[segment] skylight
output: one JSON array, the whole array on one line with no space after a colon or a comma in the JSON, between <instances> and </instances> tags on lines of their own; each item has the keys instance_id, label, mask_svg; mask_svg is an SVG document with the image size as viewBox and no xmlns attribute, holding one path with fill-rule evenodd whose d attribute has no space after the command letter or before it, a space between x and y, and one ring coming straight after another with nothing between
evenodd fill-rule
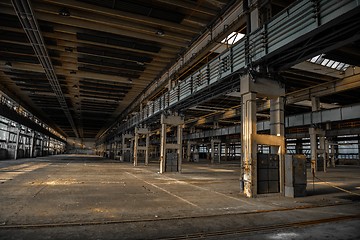
<instances>
[{"instance_id":1,"label":"skylight","mask_svg":"<svg viewBox=\"0 0 360 240\"><path fill-rule=\"evenodd\" d=\"M246 35L241 33L235 32L233 32L230 34L225 38L221 41L221 43L231 45L235 44L237 42L245 36Z\"/></svg>"},{"instance_id":2,"label":"skylight","mask_svg":"<svg viewBox=\"0 0 360 240\"><path fill-rule=\"evenodd\" d=\"M325 58L325 54L320 54L308 60L310 62L324 66L334 69L338 70L339 71L345 71L350 65L348 64L339 62Z\"/></svg>"}]
</instances>

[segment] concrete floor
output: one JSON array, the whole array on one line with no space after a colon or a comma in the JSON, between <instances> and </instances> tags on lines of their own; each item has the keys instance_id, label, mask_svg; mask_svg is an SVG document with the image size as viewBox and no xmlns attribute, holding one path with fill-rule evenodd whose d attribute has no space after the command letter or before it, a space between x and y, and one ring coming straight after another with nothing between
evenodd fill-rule
<instances>
[{"instance_id":1,"label":"concrete floor","mask_svg":"<svg viewBox=\"0 0 360 240\"><path fill-rule=\"evenodd\" d=\"M271 196L249 199L239 194L239 163L228 163L210 165L205 163L184 163L182 174L174 173L158 174L158 164L153 163L148 166L133 167L130 163L122 163L93 156L63 155L49 157L0 162L0 239L190 239L307 239L360 239L360 203L360 167L341 166L324 173L318 173L314 180L309 173L308 186L308 196L301 198L287 198L279 196ZM346 193L340 189L351 191Z\"/></svg>"}]
</instances>

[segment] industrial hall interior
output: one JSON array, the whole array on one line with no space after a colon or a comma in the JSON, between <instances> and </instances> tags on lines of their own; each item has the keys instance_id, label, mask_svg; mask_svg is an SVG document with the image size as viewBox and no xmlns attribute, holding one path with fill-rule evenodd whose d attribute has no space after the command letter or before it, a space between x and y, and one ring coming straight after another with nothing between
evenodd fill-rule
<instances>
[{"instance_id":1,"label":"industrial hall interior","mask_svg":"<svg viewBox=\"0 0 360 240\"><path fill-rule=\"evenodd\" d=\"M0 239L296 239L360 239L360 94L360 0L60 0L0 0Z\"/></svg>"}]
</instances>

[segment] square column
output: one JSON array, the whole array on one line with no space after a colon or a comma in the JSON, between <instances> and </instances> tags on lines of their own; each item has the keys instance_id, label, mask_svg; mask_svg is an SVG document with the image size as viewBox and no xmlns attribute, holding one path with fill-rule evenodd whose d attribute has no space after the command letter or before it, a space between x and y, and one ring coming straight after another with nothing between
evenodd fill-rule
<instances>
[{"instance_id":1,"label":"square column","mask_svg":"<svg viewBox=\"0 0 360 240\"><path fill-rule=\"evenodd\" d=\"M20 137L20 129L17 129L16 136L16 141L15 145L16 143L15 147L14 160L17 160L18 156L19 143Z\"/></svg>"},{"instance_id":2,"label":"square column","mask_svg":"<svg viewBox=\"0 0 360 240\"><path fill-rule=\"evenodd\" d=\"M256 196L257 192L257 149L251 138L252 134L256 134L256 93L250 92L242 95L242 127L241 144L242 170L241 168L243 182L244 186L243 187L244 194L249 197L253 197Z\"/></svg>"},{"instance_id":3,"label":"square column","mask_svg":"<svg viewBox=\"0 0 360 240\"><path fill-rule=\"evenodd\" d=\"M131 153L132 149L131 148L131 144L128 144L130 138L130 140L131 140L133 136L132 135L127 133L128 134L122 134L122 138L121 153L121 157L120 161L125 161L126 159L125 160L126 155L126 151L127 153L128 151L131 158Z\"/></svg>"},{"instance_id":4,"label":"square column","mask_svg":"<svg viewBox=\"0 0 360 240\"><path fill-rule=\"evenodd\" d=\"M181 173L182 163L182 130L184 122L184 120L179 116L165 116L163 113L161 116L161 137L160 142L161 140L160 151L160 173L163 173L167 171L167 167L174 167L172 166L166 166L169 164L166 162L170 161L170 157L168 155L167 150L171 149L176 150L177 160L177 171ZM167 143L167 139L166 134L167 126L176 126L177 128L177 134L176 140L177 138L177 143L173 144L171 143Z\"/></svg>"},{"instance_id":5,"label":"square column","mask_svg":"<svg viewBox=\"0 0 360 240\"><path fill-rule=\"evenodd\" d=\"M165 171L165 164L166 146L166 131L167 127L166 123L161 122L161 126L160 147L160 173L164 173ZM160 117L163 118L163 115Z\"/></svg>"},{"instance_id":6,"label":"square column","mask_svg":"<svg viewBox=\"0 0 360 240\"><path fill-rule=\"evenodd\" d=\"M134 146L134 166L137 166L138 164L138 151L145 151L145 165L148 165L149 146L149 130L146 128L140 128L136 127L135 129ZM145 146L139 146L139 137L145 135L146 139L146 141Z\"/></svg>"},{"instance_id":7,"label":"square column","mask_svg":"<svg viewBox=\"0 0 360 240\"><path fill-rule=\"evenodd\" d=\"M181 172L182 168L183 149L182 144L182 135L183 131L182 124L181 125L177 125L177 141L178 147L177 151L178 155L178 172Z\"/></svg>"},{"instance_id":8,"label":"square column","mask_svg":"<svg viewBox=\"0 0 360 240\"><path fill-rule=\"evenodd\" d=\"M136 166L138 165L138 146L139 134L137 132L137 128L135 128L134 146L134 158L133 158L134 160L133 165Z\"/></svg>"},{"instance_id":9,"label":"square column","mask_svg":"<svg viewBox=\"0 0 360 240\"><path fill-rule=\"evenodd\" d=\"M34 156L34 148L36 140L35 135L35 131L32 131L30 142L30 158L33 158Z\"/></svg>"},{"instance_id":10,"label":"square column","mask_svg":"<svg viewBox=\"0 0 360 240\"><path fill-rule=\"evenodd\" d=\"M217 150L218 158L218 163L220 163L221 159L220 161L221 155L221 141L217 139L211 139L211 163L212 165L215 161L215 147L217 147L218 151Z\"/></svg>"},{"instance_id":11,"label":"square column","mask_svg":"<svg viewBox=\"0 0 360 240\"><path fill-rule=\"evenodd\" d=\"M317 128L313 127L309 128L310 139L311 157L311 168L313 173L322 170L326 173L326 161L325 140L325 131ZM321 160L319 157L320 154L323 158L322 160L323 162L321 164ZM319 163L322 165L324 166L320 169L319 164ZM318 136L319 138L319 148L318 145Z\"/></svg>"},{"instance_id":12,"label":"square column","mask_svg":"<svg viewBox=\"0 0 360 240\"><path fill-rule=\"evenodd\" d=\"M191 160L191 141L187 141L187 146L186 157L188 162L192 161Z\"/></svg>"},{"instance_id":13,"label":"square column","mask_svg":"<svg viewBox=\"0 0 360 240\"><path fill-rule=\"evenodd\" d=\"M148 165L149 163L149 155L150 139L150 134L148 134L150 133L146 134L146 143L145 158L145 165Z\"/></svg>"},{"instance_id":14,"label":"square column","mask_svg":"<svg viewBox=\"0 0 360 240\"><path fill-rule=\"evenodd\" d=\"M242 99L242 118L241 147L242 151L241 185L241 189L247 197L256 197L258 193L258 167L258 150L257 152L258 145L265 145L270 146L272 150L278 157L278 164L276 160L272 160L270 155L264 157L269 159L265 163L268 161L272 161L278 165L278 177L276 190L270 190L270 186L267 191L273 193L277 192L282 193L284 192L284 160L285 148L284 125L284 115L283 111L284 107L284 101L282 97L285 95L285 89L276 81L264 78L255 78L248 74L240 77L240 91ZM257 122L256 114L257 112L256 103L257 97L272 99L270 113L271 131L271 135L257 134L257 130L256 126ZM264 193L263 189L259 192Z\"/></svg>"},{"instance_id":15,"label":"square column","mask_svg":"<svg viewBox=\"0 0 360 240\"><path fill-rule=\"evenodd\" d=\"M40 155L41 157L44 156L44 141L45 137L43 134L42 137L40 145Z\"/></svg>"},{"instance_id":16,"label":"square column","mask_svg":"<svg viewBox=\"0 0 360 240\"><path fill-rule=\"evenodd\" d=\"M296 139L296 143L295 150L296 154L302 154L302 139Z\"/></svg>"}]
</instances>

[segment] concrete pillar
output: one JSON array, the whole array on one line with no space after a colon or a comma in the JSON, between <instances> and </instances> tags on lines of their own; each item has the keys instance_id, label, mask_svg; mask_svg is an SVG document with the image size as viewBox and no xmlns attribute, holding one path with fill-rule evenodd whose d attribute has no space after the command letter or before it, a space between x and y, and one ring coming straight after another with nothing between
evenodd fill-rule
<instances>
[{"instance_id":1,"label":"concrete pillar","mask_svg":"<svg viewBox=\"0 0 360 240\"><path fill-rule=\"evenodd\" d=\"M41 141L40 148L40 156L43 156L44 155L43 150L44 152L44 140L45 136L43 135L42 134L42 139L39 141Z\"/></svg>"},{"instance_id":2,"label":"concrete pillar","mask_svg":"<svg viewBox=\"0 0 360 240\"><path fill-rule=\"evenodd\" d=\"M256 196L257 190L257 181L256 146L254 146L251 137L252 134L256 134L256 93L250 92L242 95L242 129L241 134L242 156L242 178L244 186L244 194L249 197L253 197Z\"/></svg>"},{"instance_id":3,"label":"concrete pillar","mask_svg":"<svg viewBox=\"0 0 360 240\"><path fill-rule=\"evenodd\" d=\"M160 152L161 150L160 157L160 173L164 173L166 170L166 155L167 149L171 149L176 150L177 156L177 168L178 172L181 172L182 164L182 126L184 124L184 120L179 116L165 116L163 113L161 116L161 143L160 148L161 146ZM178 143L174 144L167 143L166 136L166 129L168 125L171 126L176 126L177 128L177 142Z\"/></svg>"},{"instance_id":4,"label":"concrete pillar","mask_svg":"<svg viewBox=\"0 0 360 240\"><path fill-rule=\"evenodd\" d=\"M272 135L281 136L285 136L284 113L284 97L278 97L270 100L270 134ZM271 147L271 153L273 154L277 154L279 149L278 145L274 147Z\"/></svg>"},{"instance_id":5,"label":"concrete pillar","mask_svg":"<svg viewBox=\"0 0 360 240\"><path fill-rule=\"evenodd\" d=\"M134 159L134 139L132 136L130 143L130 153L131 159Z\"/></svg>"},{"instance_id":6,"label":"concrete pillar","mask_svg":"<svg viewBox=\"0 0 360 240\"><path fill-rule=\"evenodd\" d=\"M318 163L319 165L318 158L320 153L323 158L323 162L324 166L323 170L326 171L326 160L325 141L325 131L320 129L311 127L312 128L309 128L310 139L311 155L311 168L314 173L318 170ZM318 142L317 140L319 136L319 148L318 146Z\"/></svg>"},{"instance_id":7,"label":"concrete pillar","mask_svg":"<svg viewBox=\"0 0 360 240\"><path fill-rule=\"evenodd\" d=\"M358 160L360 164L360 134L358 137L359 141L358 139ZM334 165L335 167L335 163L334 161Z\"/></svg>"},{"instance_id":8,"label":"concrete pillar","mask_svg":"<svg viewBox=\"0 0 360 240\"><path fill-rule=\"evenodd\" d=\"M122 133L122 137L121 142L122 140L121 148L121 161L125 161L126 153L128 150L130 153L130 158L132 158L131 154L132 154L133 149L131 148L133 147L132 142L133 135L128 133L124 133L123 135ZM130 139L130 143L129 145L129 141Z\"/></svg>"},{"instance_id":9,"label":"concrete pillar","mask_svg":"<svg viewBox=\"0 0 360 240\"><path fill-rule=\"evenodd\" d=\"M336 159L338 159L339 148L338 141L336 145L334 145L334 161L335 163Z\"/></svg>"},{"instance_id":10,"label":"concrete pillar","mask_svg":"<svg viewBox=\"0 0 360 240\"><path fill-rule=\"evenodd\" d=\"M228 144L229 143L225 142L224 150L225 152L224 153L225 157L225 161L229 160L228 159Z\"/></svg>"},{"instance_id":11,"label":"concrete pillar","mask_svg":"<svg viewBox=\"0 0 360 240\"><path fill-rule=\"evenodd\" d=\"M320 109L320 99L317 97L311 97L312 107L312 111L319 111Z\"/></svg>"},{"instance_id":12,"label":"concrete pillar","mask_svg":"<svg viewBox=\"0 0 360 240\"><path fill-rule=\"evenodd\" d=\"M317 137L316 133L315 128L311 127L313 128L309 128L310 140L311 158L311 168L312 172L316 172L317 170Z\"/></svg>"},{"instance_id":13,"label":"concrete pillar","mask_svg":"<svg viewBox=\"0 0 360 240\"><path fill-rule=\"evenodd\" d=\"M16 133L15 146L14 160L16 160L18 157L19 141L20 137L20 129L17 129Z\"/></svg>"},{"instance_id":14,"label":"concrete pillar","mask_svg":"<svg viewBox=\"0 0 360 240\"><path fill-rule=\"evenodd\" d=\"M149 147L150 134L148 134L150 133L146 134L146 143L145 158L145 165L148 165L149 163L149 149L150 145Z\"/></svg>"},{"instance_id":15,"label":"concrete pillar","mask_svg":"<svg viewBox=\"0 0 360 240\"><path fill-rule=\"evenodd\" d=\"M182 159L183 155L182 142L182 125L178 125L177 128L177 137L178 151L177 149L178 155L178 172L181 172L182 170Z\"/></svg>"},{"instance_id":16,"label":"concrete pillar","mask_svg":"<svg viewBox=\"0 0 360 240\"><path fill-rule=\"evenodd\" d=\"M115 137L114 148L114 159L116 159L116 158L118 154L117 155L118 151L118 139L119 138Z\"/></svg>"},{"instance_id":17,"label":"concrete pillar","mask_svg":"<svg viewBox=\"0 0 360 240\"><path fill-rule=\"evenodd\" d=\"M120 161L124 161L125 159L125 148L126 147L125 143L126 145L125 140L125 134L122 134L121 145L121 156Z\"/></svg>"},{"instance_id":18,"label":"concrete pillar","mask_svg":"<svg viewBox=\"0 0 360 240\"><path fill-rule=\"evenodd\" d=\"M221 155L220 157L221 149L221 141L217 139L211 139L211 163L213 164L215 162L215 158L216 154L217 153L218 161L220 164L220 159ZM217 148L217 152L214 150Z\"/></svg>"},{"instance_id":19,"label":"concrete pillar","mask_svg":"<svg viewBox=\"0 0 360 240\"><path fill-rule=\"evenodd\" d=\"M215 152L215 143L213 139L211 139L211 164L214 164Z\"/></svg>"},{"instance_id":20,"label":"concrete pillar","mask_svg":"<svg viewBox=\"0 0 360 240\"><path fill-rule=\"evenodd\" d=\"M133 149L134 154L134 158L133 158L134 160L133 165L136 166L138 165L138 145L139 135L137 131L137 128L135 128L134 146L134 151Z\"/></svg>"},{"instance_id":21,"label":"concrete pillar","mask_svg":"<svg viewBox=\"0 0 360 240\"><path fill-rule=\"evenodd\" d=\"M331 167L335 167L335 145L333 144L331 144Z\"/></svg>"},{"instance_id":22,"label":"concrete pillar","mask_svg":"<svg viewBox=\"0 0 360 240\"><path fill-rule=\"evenodd\" d=\"M220 139L217 144L217 150L218 162L220 165L221 161L221 153L222 145Z\"/></svg>"},{"instance_id":23,"label":"concrete pillar","mask_svg":"<svg viewBox=\"0 0 360 240\"><path fill-rule=\"evenodd\" d=\"M302 139L296 139L295 152L297 154L302 154Z\"/></svg>"},{"instance_id":24,"label":"concrete pillar","mask_svg":"<svg viewBox=\"0 0 360 240\"><path fill-rule=\"evenodd\" d=\"M251 11L250 15L251 23L251 32L255 31L259 26L259 10L260 9L256 8L252 11Z\"/></svg>"},{"instance_id":25,"label":"concrete pillar","mask_svg":"<svg viewBox=\"0 0 360 240\"><path fill-rule=\"evenodd\" d=\"M189 141L187 141L187 152L186 157L187 155L187 161L190 162L191 160L191 142Z\"/></svg>"},{"instance_id":26,"label":"concrete pillar","mask_svg":"<svg viewBox=\"0 0 360 240\"><path fill-rule=\"evenodd\" d=\"M284 102L282 96L285 96L285 89L276 81L270 79L262 78L248 74L240 77L240 92L242 100L242 130L241 134L242 170L241 177L243 181L243 191L246 196L251 197L255 197L257 193L257 145L265 145L275 147L279 156L279 187L280 193L283 193L284 187L284 162L285 146L283 110ZM272 101L273 105L271 111L270 121L272 124L272 133L277 135L273 135L257 134L256 123L257 123L256 116L256 102L257 96L272 99L276 99Z\"/></svg>"},{"instance_id":27,"label":"concrete pillar","mask_svg":"<svg viewBox=\"0 0 360 240\"><path fill-rule=\"evenodd\" d=\"M161 123L161 130L160 143L161 141L160 148L160 173L164 173L165 171L165 163L166 149L165 144L166 146L166 130L167 126L166 123ZM163 115L162 116L163 118Z\"/></svg>"},{"instance_id":28,"label":"concrete pillar","mask_svg":"<svg viewBox=\"0 0 360 240\"><path fill-rule=\"evenodd\" d=\"M323 171L326 172L327 163L326 158L326 149L325 136L323 135L322 134L319 138L319 148L321 155L323 158Z\"/></svg>"},{"instance_id":29,"label":"concrete pillar","mask_svg":"<svg viewBox=\"0 0 360 240\"><path fill-rule=\"evenodd\" d=\"M35 131L32 131L30 142L30 158L33 158L34 156L34 149L36 141L35 135Z\"/></svg>"},{"instance_id":30,"label":"concrete pillar","mask_svg":"<svg viewBox=\"0 0 360 240\"><path fill-rule=\"evenodd\" d=\"M134 146L134 166L137 166L138 164L138 151L144 151L145 153L145 165L148 165L149 146L149 130L146 128L140 128L136 127L135 129ZM140 136L144 136L145 134L146 140L145 146L139 146L139 142Z\"/></svg>"}]
</instances>

